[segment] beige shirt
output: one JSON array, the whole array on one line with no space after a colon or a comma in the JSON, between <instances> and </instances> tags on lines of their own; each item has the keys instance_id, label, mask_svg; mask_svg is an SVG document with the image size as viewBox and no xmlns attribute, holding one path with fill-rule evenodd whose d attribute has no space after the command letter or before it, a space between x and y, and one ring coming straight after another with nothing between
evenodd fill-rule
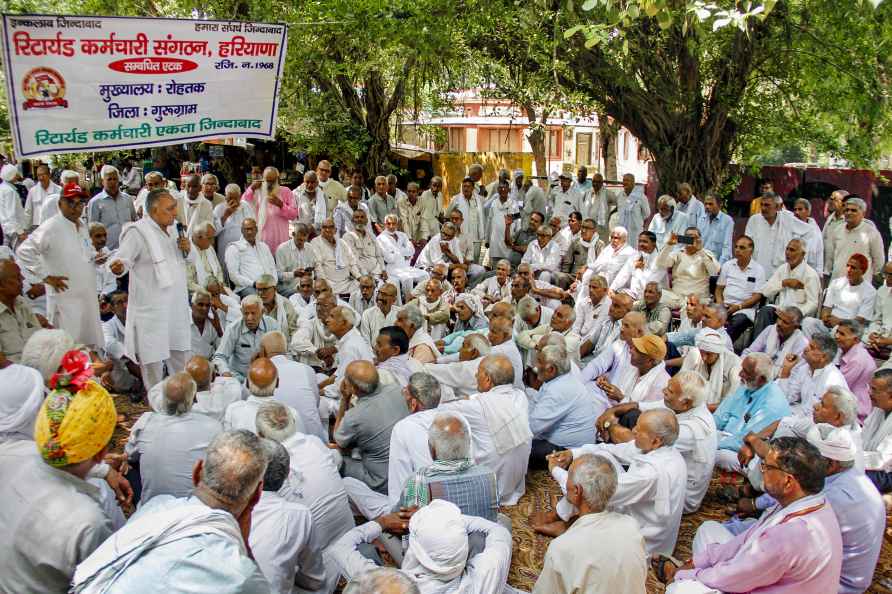
<instances>
[{"instance_id":1,"label":"beige shirt","mask_svg":"<svg viewBox=\"0 0 892 594\"><path fill-rule=\"evenodd\" d=\"M778 267L759 292L769 300L774 300L776 307L784 307L795 306L802 312L803 316L816 316L822 287L818 273L803 260L795 269L791 270L788 262ZM783 281L789 279L796 279L803 283L804 289L790 289L782 286Z\"/></svg>"},{"instance_id":2,"label":"beige shirt","mask_svg":"<svg viewBox=\"0 0 892 594\"><path fill-rule=\"evenodd\" d=\"M693 294L698 296L701 301L711 302L709 291L709 277L718 274L720 265L712 253L702 249L692 255L688 254L684 249L676 250L674 246L667 244L660 253L657 260L657 266L662 267L672 268L672 293L683 301L686 296ZM665 301L670 302L667 295L664 295Z\"/></svg>"},{"instance_id":3,"label":"beige shirt","mask_svg":"<svg viewBox=\"0 0 892 594\"><path fill-rule=\"evenodd\" d=\"M892 336L892 288L884 284L883 286L878 289L876 294L874 316L873 321L864 335L865 342L872 333L877 333L884 337Z\"/></svg>"},{"instance_id":4,"label":"beige shirt","mask_svg":"<svg viewBox=\"0 0 892 594\"><path fill-rule=\"evenodd\" d=\"M839 225L832 231L830 248L825 250L825 274L830 273L834 279L845 275L847 262L852 255L859 253L867 257L869 265L868 269L865 273L865 278L870 279L875 272L881 270L885 262L885 254L882 238L874 225L867 220L863 220L858 226L851 230L847 229L845 224Z\"/></svg>"},{"instance_id":5,"label":"beige shirt","mask_svg":"<svg viewBox=\"0 0 892 594\"><path fill-rule=\"evenodd\" d=\"M381 251L374 236L367 232L363 236L355 231L350 231L345 233L342 239L351 249L356 257L359 270L363 274L368 274L377 277L384 271L384 259Z\"/></svg>"},{"instance_id":6,"label":"beige shirt","mask_svg":"<svg viewBox=\"0 0 892 594\"><path fill-rule=\"evenodd\" d=\"M41 329L40 323L23 296L17 296L15 302L13 312L6 305L0 304L0 349L8 359L14 362L18 362L25 344L32 334Z\"/></svg>"},{"instance_id":7,"label":"beige shirt","mask_svg":"<svg viewBox=\"0 0 892 594\"><path fill-rule=\"evenodd\" d=\"M533 594L579 593L641 594L646 591L645 583L647 579L647 558L644 539L635 520L628 515L607 511L583 515L562 535L551 542L545 556L544 566L532 591Z\"/></svg>"}]
</instances>

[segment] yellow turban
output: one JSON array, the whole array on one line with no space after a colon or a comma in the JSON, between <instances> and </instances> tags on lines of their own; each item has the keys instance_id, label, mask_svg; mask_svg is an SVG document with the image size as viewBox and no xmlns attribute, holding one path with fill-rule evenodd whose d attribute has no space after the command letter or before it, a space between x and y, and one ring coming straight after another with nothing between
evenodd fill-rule
<instances>
[{"instance_id":1,"label":"yellow turban","mask_svg":"<svg viewBox=\"0 0 892 594\"><path fill-rule=\"evenodd\" d=\"M38 415L35 425L35 438L40 454L48 464L59 467L78 463L93 457L109 443L117 421L117 416L113 400L106 390L94 381L88 381L78 393L72 394L64 389L54 390L46 397Z\"/></svg>"}]
</instances>

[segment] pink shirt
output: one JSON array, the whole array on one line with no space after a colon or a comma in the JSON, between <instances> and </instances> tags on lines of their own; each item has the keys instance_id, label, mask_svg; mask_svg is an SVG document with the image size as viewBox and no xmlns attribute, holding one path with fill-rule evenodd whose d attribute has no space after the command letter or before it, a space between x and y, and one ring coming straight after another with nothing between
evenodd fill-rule
<instances>
[{"instance_id":1,"label":"pink shirt","mask_svg":"<svg viewBox=\"0 0 892 594\"><path fill-rule=\"evenodd\" d=\"M873 408L869 395L869 382L876 368L876 363L862 343L859 342L847 352L841 355L839 362L839 369L845 378L849 388L857 398L858 404L858 420L863 421Z\"/></svg>"},{"instance_id":2,"label":"pink shirt","mask_svg":"<svg viewBox=\"0 0 892 594\"><path fill-rule=\"evenodd\" d=\"M289 222L297 217L298 213L291 190L284 186L279 186L278 196L284 205L279 207L267 202L266 218L260 239L267 244L271 252L275 254L277 247L289 239ZM254 195L253 189L249 186L241 198L253 206L257 213L257 199Z\"/></svg>"},{"instance_id":3,"label":"pink shirt","mask_svg":"<svg viewBox=\"0 0 892 594\"><path fill-rule=\"evenodd\" d=\"M795 512L779 524L761 531L757 523L727 543L709 546L702 552L694 556L694 570L678 570L674 580L695 580L706 586L723 592L773 594L803 594L836 593L839 588L842 558L842 544L839 525L830 504L825 502L819 510L797 516ZM753 547L749 541L752 537L759 540Z\"/></svg>"}]
</instances>

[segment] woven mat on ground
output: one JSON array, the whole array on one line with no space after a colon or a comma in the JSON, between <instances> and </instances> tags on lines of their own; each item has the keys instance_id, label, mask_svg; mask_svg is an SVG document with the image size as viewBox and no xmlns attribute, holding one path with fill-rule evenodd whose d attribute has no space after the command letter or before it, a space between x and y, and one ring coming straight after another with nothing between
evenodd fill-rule
<instances>
[{"instance_id":1,"label":"woven mat on ground","mask_svg":"<svg viewBox=\"0 0 892 594\"><path fill-rule=\"evenodd\" d=\"M513 524L513 555L508 583L519 590L531 591L541 569L550 538L539 535L529 528L528 517L535 512L552 510L552 501L561 495L560 490L546 471L535 471L528 474L526 493L515 506L502 509L511 519ZM718 481L714 479L699 512L682 517L677 547L673 556L686 560L691 554L691 544L697 527L705 520L724 520L728 517L724 510L724 505L717 500ZM140 404L133 405L126 396L115 396L115 403L118 413L125 417L125 421L116 428L113 438L112 452L122 452L129 433L129 428L148 407ZM892 594L892 545L887 539L883 545L873 584L867 594ZM651 571L648 581L648 594L662 594L664 590Z\"/></svg>"},{"instance_id":2,"label":"woven mat on ground","mask_svg":"<svg viewBox=\"0 0 892 594\"><path fill-rule=\"evenodd\" d=\"M560 489L547 472L543 471L529 472L527 479L527 491L515 507L502 509L511 518L513 525L513 558L508 582L512 587L529 592L532 588L542 567L545 553L551 538L539 535L529 528L528 517L535 512L551 510L553 498L560 497ZM674 557L684 560L690 557L692 540L698 526L705 520L725 520L729 516L724 512L725 506L715 497L719 487L718 481L714 479L699 512L683 516ZM872 594L892 594L892 545L887 539L883 545L873 584L868 592ZM647 594L662 594L664 589L651 570L647 584Z\"/></svg>"}]
</instances>

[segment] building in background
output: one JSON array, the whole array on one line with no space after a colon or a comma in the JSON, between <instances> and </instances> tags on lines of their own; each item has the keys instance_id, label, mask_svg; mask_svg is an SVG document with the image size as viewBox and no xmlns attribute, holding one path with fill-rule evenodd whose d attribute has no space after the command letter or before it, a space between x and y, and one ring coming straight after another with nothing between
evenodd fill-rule
<instances>
[{"instance_id":1,"label":"building in background","mask_svg":"<svg viewBox=\"0 0 892 594\"><path fill-rule=\"evenodd\" d=\"M452 98L453 108L437 114L423 114L417 119L405 119L397 126L399 142L438 152L463 153L518 153L533 154L528 140L529 122L522 110L507 100L481 96L479 88L455 93ZM580 166L586 165L591 173L604 170L604 165L597 119L590 115L578 115L567 112L558 112L548 120L545 140L547 171L537 172L533 160L533 174L539 176L565 170L574 171ZM649 155L629 131L622 128L617 132L616 145L617 171L619 176L628 172L634 173L638 182L646 182L647 176Z\"/></svg>"}]
</instances>

